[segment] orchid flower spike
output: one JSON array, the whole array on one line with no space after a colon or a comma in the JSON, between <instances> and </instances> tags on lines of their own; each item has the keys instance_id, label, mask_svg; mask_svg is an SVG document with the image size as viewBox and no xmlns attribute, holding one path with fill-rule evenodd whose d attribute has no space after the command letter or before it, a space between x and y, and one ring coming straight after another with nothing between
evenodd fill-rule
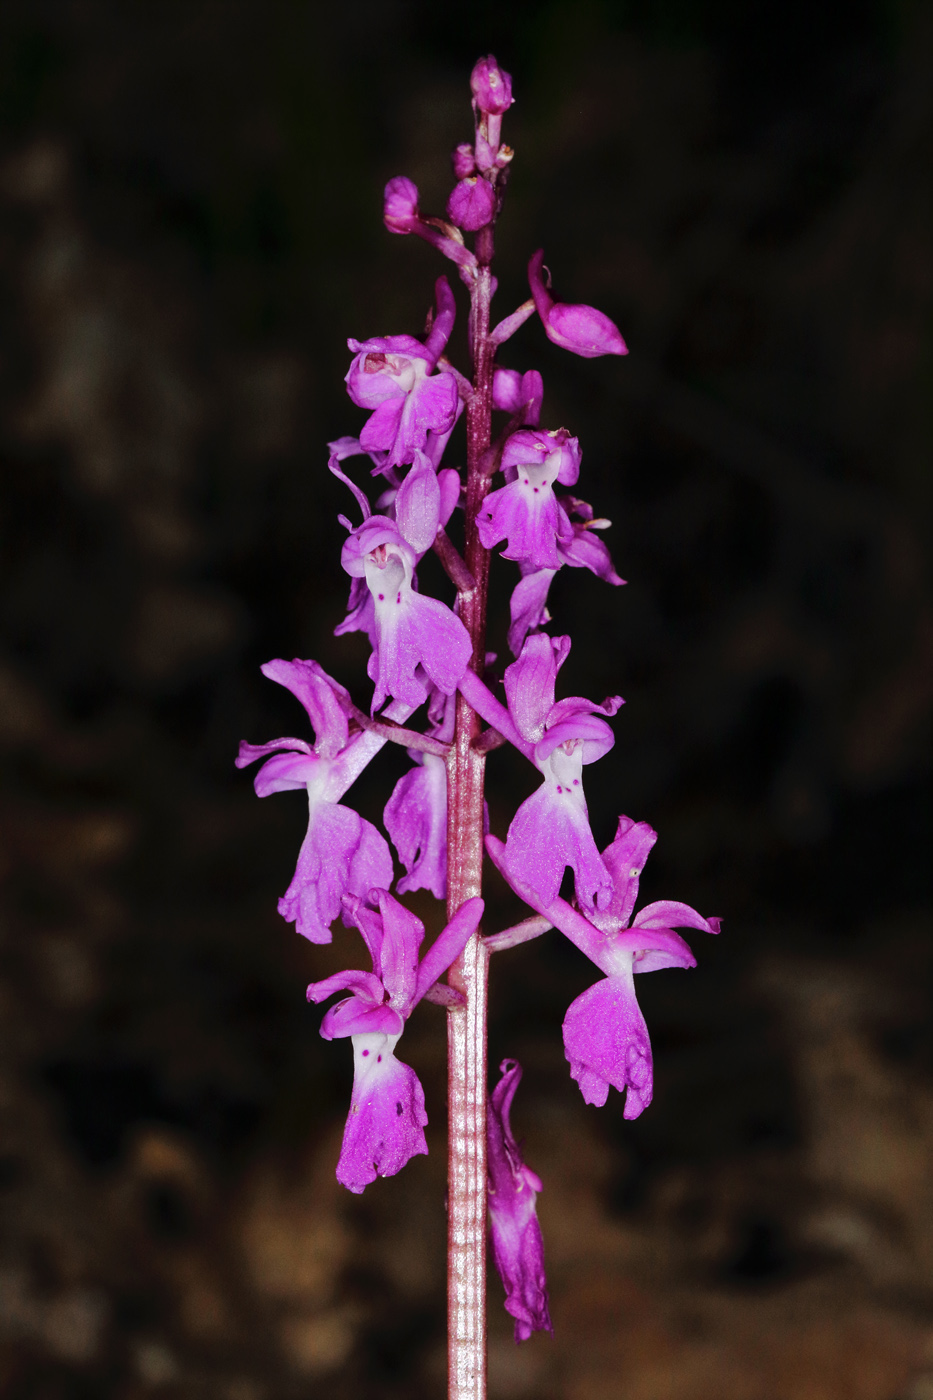
<instances>
[{"instance_id":1,"label":"orchid flower spike","mask_svg":"<svg viewBox=\"0 0 933 1400\"><path fill-rule=\"evenodd\" d=\"M488 1204L494 1262L506 1291L505 1309L515 1318L515 1342L527 1340L535 1330L552 1331L544 1266L543 1238L536 1212L536 1196L543 1189L540 1179L524 1162L510 1125L511 1106L523 1071L517 1060L505 1059L500 1066L501 1078L489 1098L487 1109L488 1177Z\"/></svg>"},{"instance_id":2,"label":"orchid flower spike","mask_svg":"<svg viewBox=\"0 0 933 1400\"><path fill-rule=\"evenodd\" d=\"M624 340L614 323L603 313L592 307L581 304L562 304L554 301L543 277L544 249L539 249L529 261L528 274L532 296L546 334L551 341L583 357L590 358L608 354L623 355L628 353Z\"/></svg>"},{"instance_id":3,"label":"orchid flower spike","mask_svg":"<svg viewBox=\"0 0 933 1400\"><path fill-rule=\"evenodd\" d=\"M256 774L254 784L258 797L292 789L307 789L309 808L308 826L292 881L278 904L279 913L313 943L331 942L330 926L342 910L343 896L363 894L376 885L389 886L393 877L393 862L387 843L375 827L339 801L360 771L358 748L367 741L360 730L351 739L345 705L349 703L349 694L314 661L277 659L261 666L264 675L290 690L304 706L315 732L315 744L296 738L280 738L258 746L242 741L235 766L242 767L271 754Z\"/></svg>"},{"instance_id":4,"label":"orchid flower spike","mask_svg":"<svg viewBox=\"0 0 933 1400\"><path fill-rule=\"evenodd\" d=\"M361 932L372 959L372 972L345 970L307 987L308 1000L319 1003L337 991L348 991L352 994L327 1010L319 1030L324 1039L351 1037L354 1056L354 1083L336 1177L351 1192L359 1193L378 1176L395 1175L413 1155L428 1153L423 1129L427 1122L423 1089L413 1069L395 1058L395 1049L413 1007L429 993L461 952L477 927L483 911L483 899L466 900L419 963L418 952L425 933L422 922L382 888L371 890L367 903L351 896L346 902L347 917Z\"/></svg>"}]
</instances>

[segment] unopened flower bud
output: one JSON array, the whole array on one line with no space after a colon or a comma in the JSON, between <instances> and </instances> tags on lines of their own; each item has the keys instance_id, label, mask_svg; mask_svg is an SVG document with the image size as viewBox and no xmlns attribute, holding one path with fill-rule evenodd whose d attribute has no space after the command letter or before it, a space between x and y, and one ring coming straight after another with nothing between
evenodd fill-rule
<instances>
[{"instance_id":1,"label":"unopened flower bud","mask_svg":"<svg viewBox=\"0 0 933 1400\"><path fill-rule=\"evenodd\" d=\"M492 115L503 115L512 104L511 78L509 74L500 69L494 57L490 55L477 61L471 75L471 89L478 108L481 112Z\"/></svg>"},{"instance_id":2,"label":"unopened flower bud","mask_svg":"<svg viewBox=\"0 0 933 1400\"><path fill-rule=\"evenodd\" d=\"M459 181L449 196L447 203L448 218L461 229L472 232L484 227L493 220L495 209L495 195L491 186L485 179L474 176Z\"/></svg>"},{"instance_id":3,"label":"unopened flower bud","mask_svg":"<svg viewBox=\"0 0 933 1400\"><path fill-rule=\"evenodd\" d=\"M456 147L451 156L454 174L457 179L461 180L475 174L476 167L473 146L468 143L461 143Z\"/></svg>"},{"instance_id":4,"label":"unopened flower bud","mask_svg":"<svg viewBox=\"0 0 933 1400\"><path fill-rule=\"evenodd\" d=\"M552 342L583 357L590 358L607 354L624 355L629 353L619 330L607 315L588 305L559 303L554 300L544 278L543 250L539 249L529 262L528 273L532 296L546 334Z\"/></svg>"},{"instance_id":5,"label":"unopened flower bud","mask_svg":"<svg viewBox=\"0 0 933 1400\"><path fill-rule=\"evenodd\" d=\"M389 231L400 234L406 234L416 231L419 222L418 205L418 190L414 183L405 177L395 177L386 184L384 194L384 222Z\"/></svg>"}]
</instances>

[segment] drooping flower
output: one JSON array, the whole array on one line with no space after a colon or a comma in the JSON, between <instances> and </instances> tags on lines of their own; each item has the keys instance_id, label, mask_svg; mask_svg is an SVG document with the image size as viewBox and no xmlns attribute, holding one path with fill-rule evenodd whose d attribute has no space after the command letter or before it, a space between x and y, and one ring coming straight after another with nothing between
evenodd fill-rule
<instances>
[{"instance_id":1,"label":"drooping flower","mask_svg":"<svg viewBox=\"0 0 933 1400\"><path fill-rule=\"evenodd\" d=\"M425 930L422 923L384 889L373 889L367 903L352 897L346 900L347 917L361 932L372 959L372 973L349 969L308 986L308 1000L319 1003L337 991L348 991L352 994L327 1010L319 1031L325 1039L351 1037L354 1055L354 1083L336 1177L351 1192L359 1193L378 1176L395 1175L413 1155L428 1153L423 1129L427 1123L422 1086L412 1068L395 1058L395 1050L407 1019L417 1002L427 995L463 949L482 917L483 901L477 897L464 902L419 963L418 954Z\"/></svg>"},{"instance_id":2,"label":"drooping flower","mask_svg":"<svg viewBox=\"0 0 933 1400\"><path fill-rule=\"evenodd\" d=\"M427 696L426 675L445 694L452 694L470 659L472 648L469 635L460 619L440 601L416 592L414 571L417 561L435 540L442 515L441 485L431 462L418 451L415 462L394 497L394 519L382 515L370 516L350 534L342 549L341 564L354 580L364 581L373 605L370 612L361 588L350 595L358 628L366 630L374 646L366 670L375 687L372 708L376 712L389 696L417 709ZM348 619L341 628L348 631Z\"/></svg>"},{"instance_id":3,"label":"drooping flower","mask_svg":"<svg viewBox=\"0 0 933 1400\"><path fill-rule=\"evenodd\" d=\"M445 277L436 282L437 311L427 340L423 343L408 335L371 338L365 341L349 340L347 345L356 353L346 378L350 398L359 406L372 411L360 434L360 442L365 451L386 452L385 467L404 465L413 461L415 450L424 450L429 432L444 434L451 430L458 413L459 393L456 376L444 370L432 373L446 346L455 318L455 300Z\"/></svg>"},{"instance_id":4,"label":"drooping flower","mask_svg":"<svg viewBox=\"0 0 933 1400\"><path fill-rule=\"evenodd\" d=\"M626 1095L624 1117L636 1118L651 1101L653 1089L652 1055L648 1031L635 994L633 974L669 967L695 967L695 957L675 927L691 927L715 934L720 930L720 919L706 919L689 906L675 901L659 901L646 906L632 919L641 872L657 837L652 827L621 816L614 840L603 853L603 861L612 878L611 898L600 908L583 913L559 897L544 901L502 842L487 836L489 855L517 894L564 933L605 973L605 977L578 996L568 1009L563 1024L565 1054L587 1104L604 1105L610 1085Z\"/></svg>"},{"instance_id":5,"label":"drooping flower","mask_svg":"<svg viewBox=\"0 0 933 1400\"><path fill-rule=\"evenodd\" d=\"M306 788L309 805L308 826L292 881L278 904L279 913L313 943L331 942L330 926L341 911L343 896L364 894L375 885L388 887L393 879L393 862L387 843L375 827L338 801L382 743L358 729L351 738L344 702L349 698L345 689L324 672L316 661L278 659L261 666L264 675L289 689L304 706L316 735L313 746L300 738L281 738L259 746L242 742L236 764L240 768L271 754L256 774L253 785L260 798L279 791Z\"/></svg>"},{"instance_id":6,"label":"drooping flower","mask_svg":"<svg viewBox=\"0 0 933 1400\"><path fill-rule=\"evenodd\" d=\"M574 531L569 518L553 489L554 484L573 485L578 479L581 456L578 440L561 429L556 431L520 430L510 436L503 451L501 464L507 484L488 495L477 518L477 526L482 544L487 550L504 538L508 541L502 557L523 563L535 569L560 567L558 543L572 541Z\"/></svg>"},{"instance_id":7,"label":"drooping flower","mask_svg":"<svg viewBox=\"0 0 933 1400\"><path fill-rule=\"evenodd\" d=\"M574 868L576 897L587 910L608 899L612 880L592 837L582 783L582 766L600 759L612 746L615 738L604 718L614 716L622 702L621 697L609 697L602 706L581 697L569 697L555 703L556 676L570 649L570 639L538 633L527 637L518 660L506 669L504 679L510 717L521 736L532 749L532 758L545 781L518 809L509 828L506 845L509 859L547 903L556 896L567 864Z\"/></svg>"},{"instance_id":8,"label":"drooping flower","mask_svg":"<svg viewBox=\"0 0 933 1400\"><path fill-rule=\"evenodd\" d=\"M501 1078L489 1098L487 1107L488 1197L493 1258L506 1292L505 1308L515 1319L515 1342L527 1340L535 1330L553 1331L549 1311L543 1252L543 1238L536 1212L536 1196L542 1189L540 1178L524 1163L510 1125L512 1102L522 1075L522 1068L516 1060L506 1059L500 1065Z\"/></svg>"},{"instance_id":9,"label":"drooping flower","mask_svg":"<svg viewBox=\"0 0 933 1400\"><path fill-rule=\"evenodd\" d=\"M528 275L532 296L546 334L551 341L583 357L590 358L608 354L624 355L629 352L618 329L608 316L594 308L583 304L567 304L555 302L543 278L543 250L538 249L529 262Z\"/></svg>"}]
</instances>

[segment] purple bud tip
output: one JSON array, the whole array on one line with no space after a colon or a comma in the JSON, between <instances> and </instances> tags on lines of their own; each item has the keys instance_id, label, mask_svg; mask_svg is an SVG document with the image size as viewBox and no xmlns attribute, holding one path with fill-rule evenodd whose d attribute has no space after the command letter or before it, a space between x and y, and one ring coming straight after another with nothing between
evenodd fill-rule
<instances>
[{"instance_id":1,"label":"purple bud tip","mask_svg":"<svg viewBox=\"0 0 933 1400\"><path fill-rule=\"evenodd\" d=\"M386 184L384 194L384 222L389 231L400 234L407 234L414 231L419 223L418 202L418 190L414 183L405 177L395 177Z\"/></svg>"},{"instance_id":2,"label":"purple bud tip","mask_svg":"<svg viewBox=\"0 0 933 1400\"><path fill-rule=\"evenodd\" d=\"M474 174L476 169L475 159L473 146L468 143L462 143L456 147L451 156L454 174L459 181Z\"/></svg>"},{"instance_id":3,"label":"purple bud tip","mask_svg":"<svg viewBox=\"0 0 933 1400\"><path fill-rule=\"evenodd\" d=\"M503 115L512 104L511 76L500 69L494 57L490 55L477 61L471 76L471 87L474 98L480 111L490 115Z\"/></svg>"},{"instance_id":4,"label":"purple bud tip","mask_svg":"<svg viewBox=\"0 0 933 1400\"><path fill-rule=\"evenodd\" d=\"M493 220L495 209L495 194L490 184L481 177L472 176L459 181L449 196L447 203L447 214L451 221L463 230L472 232L484 227Z\"/></svg>"},{"instance_id":5,"label":"purple bud tip","mask_svg":"<svg viewBox=\"0 0 933 1400\"><path fill-rule=\"evenodd\" d=\"M544 279L544 251L539 249L529 262L528 274L531 293L546 334L551 341L583 357L590 358L608 354L623 355L628 353L623 337L609 317L595 308L581 304L563 304L555 301Z\"/></svg>"}]
</instances>

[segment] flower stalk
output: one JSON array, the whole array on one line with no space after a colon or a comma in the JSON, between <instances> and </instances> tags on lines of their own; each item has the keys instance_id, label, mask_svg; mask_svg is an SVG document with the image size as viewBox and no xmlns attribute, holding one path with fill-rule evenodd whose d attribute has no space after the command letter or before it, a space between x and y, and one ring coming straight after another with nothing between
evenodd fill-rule
<instances>
[{"instance_id":1,"label":"flower stalk","mask_svg":"<svg viewBox=\"0 0 933 1400\"><path fill-rule=\"evenodd\" d=\"M486 1390L486 1122L488 954L478 930L448 974L449 983L464 996L464 1005L448 1010L448 1380L450 1400L482 1400ZM473 351L472 394L466 406L467 456L465 559L474 587L458 595L459 612L472 642L471 670L481 677L485 662L489 554L478 537L477 516L492 483L481 467L491 441L493 367L495 350L489 339L493 231L491 225L479 231L476 241L477 267L471 286L470 332ZM462 695L458 693L454 742L448 758L448 917L452 917L463 902L481 892L483 849L483 796L486 753L476 746L482 730L481 718Z\"/></svg>"}]
</instances>

